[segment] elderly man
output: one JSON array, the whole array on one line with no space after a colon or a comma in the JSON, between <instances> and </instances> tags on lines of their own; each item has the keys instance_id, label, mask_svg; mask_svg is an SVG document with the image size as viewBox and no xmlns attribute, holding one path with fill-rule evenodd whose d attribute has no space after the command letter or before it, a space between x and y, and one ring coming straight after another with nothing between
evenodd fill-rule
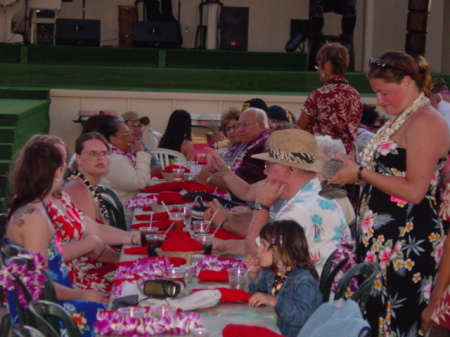
<instances>
[{"instance_id":1,"label":"elderly man","mask_svg":"<svg viewBox=\"0 0 450 337\"><path fill-rule=\"evenodd\" d=\"M342 209L335 200L323 198L318 194L321 188L319 180L315 174L321 170L322 160L318 159L316 141L313 135L299 129L287 129L273 132L270 138L270 148L268 153L253 155L255 159L265 160L265 172L267 179L252 185L246 184L229 170L217 156L211 155L210 160L211 166L223 175L224 180L234 194L245 201L255 201L253 214L248 229L245 241L228 240L228 241L215 240L213 248L218 251L229 253L244 253L250 256L256 256L256 244L255 240L259 235L260 228L271 219L278 220L292 219L296 221L304 228L307 238L312 259L320 275L324 263L328 257L336 248L338 241L351 237ZM284 200L279 211L275 213L271 207L280 198Z\"/></svg>"},{"instance_id":2,"label":"elderly man","mask_svg":"<svg viewBox=\"0 0 450 337\"><path fill-rule=\"evenodd\" d=\"M266 148L266 141L269 135L267 114L262 110L257 108L250 108L243 111L239 117L237 125L237 131L242 143L246 144L246 146L239 156L235 159L232 171L240 178L249 183L255 183L265 178L264 171L264 163L252 157L255 154L264 152ZM197 179L200 182L229 189L227 185L224 181L221 172L213 173L207 169L203 170Z\"/></svg>"},{"instance_id":3,"label":"elderly man","mask_svg":"<svg viewBox=\"0 0 450 337\"><path fill-rule=\"evenodd\" d=\"M128 111L121 115L129 129L133 138L141 144L145 152L151 155L151 162L150 164L151 174L161 173L162 169L159 161L157 157L153 155L146 145L142 141L143 130L144 126L149 125L150 121L148 117L146 116L141 117L137 112L133 111Z\"/></svg>"}]
</instances>

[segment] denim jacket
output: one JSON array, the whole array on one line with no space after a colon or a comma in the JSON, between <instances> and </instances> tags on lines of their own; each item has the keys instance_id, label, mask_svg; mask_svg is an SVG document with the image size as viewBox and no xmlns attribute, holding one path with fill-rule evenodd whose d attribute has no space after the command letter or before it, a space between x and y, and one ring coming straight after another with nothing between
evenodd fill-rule
<instances>
[{"instance_id":1,"label":"denim jacket","mask_svg":"<svg viewBox=\"0 0 450 337\"><path fill-rule=\"evenodd\" d=\"M314 311L319 307L322 302L322 295L319 289L319 284L308 269L302 268L294 268L284 281L282 286L276 297L276 304L274 308L278 318L277 325L284 336L292 337L296 337L305 323ZM257 278L250 283L248 291L252 293L259 292L270 294L276 274L269 269L263 269L259 274Z\"/></svg>"}]
</instances>

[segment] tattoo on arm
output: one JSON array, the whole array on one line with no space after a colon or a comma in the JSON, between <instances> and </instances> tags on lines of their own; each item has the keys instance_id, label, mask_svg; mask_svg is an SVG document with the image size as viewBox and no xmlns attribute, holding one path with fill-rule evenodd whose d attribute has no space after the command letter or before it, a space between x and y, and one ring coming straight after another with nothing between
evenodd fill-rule
<instances>
[{"instance_id":1,"label":"tattoo on arm","mask_svg":"<svg viewBox=\"0 0 450 337\"><path fill-rule=\"evenodd\" d=\"M22 219L22 215L25 214L31 214L35 212L35 207L31 206L26 206L17 210L13 216L11 220L11 223L20 227L24 225L25 223L26 222Z\"/></svg>"}]
</instances>

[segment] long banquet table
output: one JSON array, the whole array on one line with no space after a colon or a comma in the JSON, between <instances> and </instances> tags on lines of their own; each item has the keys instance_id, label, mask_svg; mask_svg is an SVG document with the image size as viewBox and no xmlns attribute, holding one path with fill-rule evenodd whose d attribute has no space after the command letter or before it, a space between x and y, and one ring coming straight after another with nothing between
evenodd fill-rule
<instances>
[{"instance_id":1,"label":"long banquet table","mask_svg":"<svg viewBox=\"0 0 450 337\"><path fill-rule=\"evenodd\" d=\"M265 306L261 307L249 307L247 303L239 302L231 303L219 302L215 307L204 309L199 309L203 326L209 330L209 337L221 337L223 328L229 324L240 324L253 325L262 327L266 327L278 333L279 329L276 325L276 315L273 308ZM197 288L206 289L214 289L218 287L224 288L228 287L228 283L218 282L201 282L194 278L193 282L187 284L188 289L193 289ZM132 255L124 253L124 249L131 247L128 245L123 245L120 261L132 261L140 257L144 257L147 255ZM142 209L136 208L134 214L145 214ZM134 219L132 224L140 222Z\"/></svg>"}]
</instances>

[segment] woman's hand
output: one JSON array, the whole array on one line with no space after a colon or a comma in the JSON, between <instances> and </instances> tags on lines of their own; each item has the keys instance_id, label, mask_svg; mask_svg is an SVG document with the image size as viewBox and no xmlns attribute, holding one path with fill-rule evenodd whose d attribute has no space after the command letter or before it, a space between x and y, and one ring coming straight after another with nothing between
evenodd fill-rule
<instances>
[{"instance_id":1,"label":"woman's hand","mask_svg":"<svg viewBox=\"0 0 450 337\"><path fill-rule=\"evenodd\" d=\"M276 297L274 296L258 292L251 296L249 300L249 306L254 307L258 306L267 305L273 307L276 305Z\"/></svg>"},{"instance_id":2,"label":"woman's hand","mask_svg":"<svg viewBox=\"0 0 450 337\"><path fill-rule=\"evenodd\" d=\"M340 184L352 184L358 181L358 171L360 166L353 160L351 156L339 153L335 155L334 159L341 160L344 164L343 168L338 171L334 176L329 179L329 183Z\"/></svg>"},{"instance_id":3,"label":"woman's hand","mask_svg":"<svg viewBox=\"0 0 450 337\"><path fill-rule=\"evenodd\" d=\"M435 304L430 303L423 311L421 315L422 322L421 325L421 330L425 335L431 326L434 330L435 329L437 324L431 320L431 317L433 312L435 308Z\"/></svg>"},{"instance_id":4,"label":"woman's hand","mask_svg":"<svg viewBox=\"0 0 450 337\"><path fill-rule=\"evenodd\" d=\"M144 151L142 144L138 141L136 140L134 140L130 142L131 144L131 150L132 150L136 153L140 151Z\"/></svg>"},{"instance_id":5,"label":"woman's hand","mask_svg":"<svg viewBox=\"0 0 450 337\"><path fill-rule=\"evenodd\" d=\"M232 214L226 210L224 208L217 199L213 199L213 200L209 205L210 207L205 211L204 216L204 220L209 221L210 221L213 216L214 216L212 223L213 225L217 226L222 223L223 220L227 218L231 218ZM213 215L216 214L215 216Z\"/></svg>"},{"instance_id":6,"label":"woman's hand","mask_svg":"<svg viewBox=\"0 0 450 337\"><path fill-rule=\"evenodd\" d=\"M84 290L86 291L82 291L82 294L81 299L83 300L95 302L105 304L105 305L108 304L109 300L109 295L106 294L98 291L92 290Z\"/></svg>"},{"instance_id":7,"label":"woman's hand","mask_svg":"<svg viewBox=\"0 0 450 337\"><path fill-rule=\"evenodd\" d=\"M261 266L259 262L260 261L259 258L255 257L250 257L250 256L243 260L244 265L250 270L248 274L250 280L254 280L258 275L261 269Z\"/></svg>"}]
</instances>

